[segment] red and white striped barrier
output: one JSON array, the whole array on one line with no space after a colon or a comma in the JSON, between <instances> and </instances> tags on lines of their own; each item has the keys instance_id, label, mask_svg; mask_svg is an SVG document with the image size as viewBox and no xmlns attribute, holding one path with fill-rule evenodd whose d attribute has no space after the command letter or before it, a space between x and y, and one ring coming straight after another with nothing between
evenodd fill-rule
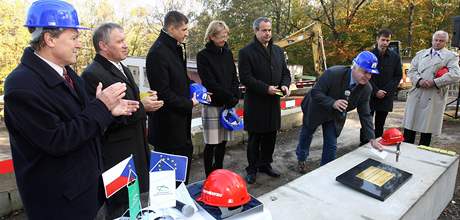
<instances>
[{"instance_id":1,"label":"red and white striped barrier","mask_svg":"<svg viewBox=\"0 0 460 220\"><path fill-rule=\"evenodd\" d=\"M0 161L0 175L2 174L6 174L14 172L13 162L12 159L8 159L6 160Z\"/></svg>"},{"instance_id":2,"label":"red and white striped barrier","mask_svg":"<svg viewBox=\"0 0 460 220\"><path fill-rule=\"evenodd\" d=\"M285 101L281 101L280 106L282 110L288 109L291 108L298 107L300 106L303 99L303 97L299 97L301 98L296 98L292 100Z\"/></svg>"},{"instance_id":3,"label":"red and white striped barrier","mask_svg":"<svg viewBox=\"0 0 460 220\"><path fill-rule=\"evenodd\" d=\"M292 108L298 107L300 106L303 99L303 97L296 97L295 99L289 100L282 100L280 104L280 108L283 110L289 109ZM244 113L244 109L240 107L241 108L236 108L236 112L238 116L242 117Z\"/></svg>"}]
</instances>

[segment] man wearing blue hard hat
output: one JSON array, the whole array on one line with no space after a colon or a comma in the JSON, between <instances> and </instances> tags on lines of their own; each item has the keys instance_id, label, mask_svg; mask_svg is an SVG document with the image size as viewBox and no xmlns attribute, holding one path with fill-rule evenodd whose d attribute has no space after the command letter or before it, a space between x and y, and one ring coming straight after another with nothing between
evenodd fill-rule
<instances>
[{"instance_id":1,"label":"man wearing blue hard hat","mask_svg":"<svg viewBox=\"0 0 460 220\"><path fill-rule=\"evenodd\" d=\"M117 83L101 91L102 85L97 86L96 98L90 99L85 90L84 83L69 65L76 62L77 51L81 46L78 37L78 29L85 29L79 23L76 11L73 6L63 1L42 0L34 2L29 9L25 25L32 34L30 47L26 48L19 64L7 78L5 82L5 122L9 132L11 149L18 189L27 215L29 219L94 219L101 204L101 177L102 164L100 153L100 138L115 116L130 115L139 108L139 102L123 100L126 88L125 84Z\"/></svg>"},{"instance_id":2,"label":"man wearing blue hard hat","mask_svg":"<svg viewBox=\"0 0 460 220\"><path fill-rule=\"evenodd\" d=\"M378 64L377 57L372 53L367 51L363 51L354 59L352 67L340 66L334 66L329 68L325 72L318 80L310 92L304 98L302 102L303 119L303 123L296 152L299 170L302 174L306 172L306 160L308 156L313 134L318 126L321 125L323 133L323 149L321 163L323 165L335 159L336 151L337 138L340 134L345 122L347 112L357 108L361 125L364 131L363 134L374 148L381 150L382 146L375 140L372 119L370 112L369 103L372 88L369 82L372 74L378 74L377 65Z\"/></svg>"}]
</instances>

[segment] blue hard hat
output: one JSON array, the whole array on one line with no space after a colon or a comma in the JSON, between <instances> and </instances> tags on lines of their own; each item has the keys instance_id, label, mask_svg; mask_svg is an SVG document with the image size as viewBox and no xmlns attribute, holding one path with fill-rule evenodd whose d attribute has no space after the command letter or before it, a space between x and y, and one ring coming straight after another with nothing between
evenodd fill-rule
<instances>
[{"instance_id":1,"label":"blue hard hat","mask_svg":"<svg viewBox=\"0 0 460 220\"><path fill-rule=\"evenodd\" d=\"M32 3L31 7L29 8L25 24L24 26L28 27L55 28L65 28L86 29L90 29L80 26L77 13L74 7L70 4L64 1L56 0L40 0Z\"/></svg>"},{"instance_id":2,"label":"blue hard hat","mask_svg":"<svg viewBox=\"0 0 460 220\"><path fill-rule=\"evenodd\" d=\"M223 127L228 130L233 131L237 131L243 129L244 125L243 119L240 118L236 113L234 108L228 108L230 109L225 108L221 111L220 118L220 122L222 126Z\"/></svg>"},{"instance_id":3,"label":"blue hard hat","mask_svg":"<svg viewBox=\"0 0 460 220\"><path fill-rule=\"evenodd\" d=\"M208 95L207 90L202 84L196 83L192 83L190 86L190 98L193 97L194 94L196 94L196 98L199 103L206 104L210 104L210 103L207 99Z\"/></svg>"},{"instance_id":4,"label":"blue hard hat","mask_svg":"<svg viewBox=\"0 0 460 220\"><path fill-rule=\"evenodd\" d=\"M360 53L359 53L353 61L354 65L355 64L366 71L367 72L374 74L379 74L379 72L377 68L378 63L378 59L377 58L374 54L368 51L364 51Z\"/></svg>"}]
</instances>

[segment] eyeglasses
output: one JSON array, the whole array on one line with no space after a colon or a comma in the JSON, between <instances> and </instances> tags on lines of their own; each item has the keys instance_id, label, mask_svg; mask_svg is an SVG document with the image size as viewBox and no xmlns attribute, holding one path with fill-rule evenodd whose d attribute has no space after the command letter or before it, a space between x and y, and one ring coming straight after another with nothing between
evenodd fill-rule
<instances>
[{"instance_id":1,"label":"eyeglasses","mask_svg":"<svg viewBox=\"0 0 460 220\"><path fill-rule=\"evenodd\" d=\"M228 34L222 34L224 35L220 34L218 35L214 35L215 38L219 40L227 40L229 38Z\"/></svg>"}]
</instances>

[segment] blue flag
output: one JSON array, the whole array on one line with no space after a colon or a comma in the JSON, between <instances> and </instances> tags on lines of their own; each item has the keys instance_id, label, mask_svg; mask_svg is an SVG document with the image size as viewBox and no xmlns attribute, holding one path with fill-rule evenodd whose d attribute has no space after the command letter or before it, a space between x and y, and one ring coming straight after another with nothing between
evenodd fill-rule
<instances>
[{"instance_id":1,"label":"blue flag","mask_svg":"<svg viewBox=\"0 0 460 220\"><path fill-rule=\"evenodd\" d=\"M188 158L185 156L170 154L153 151L151 153L150 168L150 172L162 171L171 170L175 170L176 180L177 181L185 182L187 173Z\"/></svg>"}]
</instances>

